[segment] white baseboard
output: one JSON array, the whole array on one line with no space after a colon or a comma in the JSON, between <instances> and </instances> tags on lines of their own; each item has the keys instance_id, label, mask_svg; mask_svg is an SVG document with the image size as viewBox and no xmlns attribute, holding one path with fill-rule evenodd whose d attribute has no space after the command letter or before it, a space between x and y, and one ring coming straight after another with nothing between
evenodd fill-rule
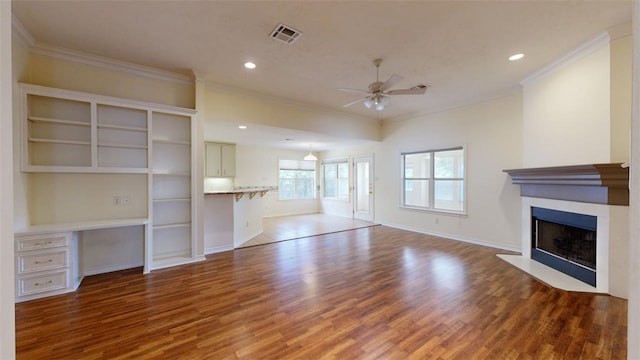
<instances>
[{"instance_id":1,"label":"white baseboard","mask_svg":"<svg viewBox=\"0 0 640 360\"><path fill-rule=\"evenodd\" d=\"M474 239L451 234L441 233L431 231L427 231L423 229L414 228L396 224L386 223L382 223L381 225L404 230L415 232L423 234L435 236L447 239L479 245L489 247L495 248L503 250L511 251L520 253L521 249L515 246L511 246Z\"/></svg>"},{"instance_id":2,"label":"white baseboard","mask_svg":"<svg viewBox=\"0 0 640 360\"><path fill-rule=\"evenodd\" d=\"M143 262L134 262L136 263L122 264L118 264L97 268L87 269L83 269L82 276L88 276L117 271L138 267L142 267L144 265Z\"/></svg>"},{"instance_id":3,"label":"white baseboard","mask_svg":"<svg viewBox=\"0 0 640 360\"><path fill-rule=\"evenodd\" d=\"M224 252L233 250L235 248L231 245L222 245L224 246L219 246L207 248L204 251L205 255L216 253Z\"/></svg>"}]
</instances>

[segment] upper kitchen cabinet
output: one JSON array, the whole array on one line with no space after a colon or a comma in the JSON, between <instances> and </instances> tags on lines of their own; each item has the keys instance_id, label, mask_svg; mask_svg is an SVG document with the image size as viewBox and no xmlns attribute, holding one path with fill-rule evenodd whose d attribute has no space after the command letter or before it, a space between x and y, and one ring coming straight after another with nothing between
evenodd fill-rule
<instances>
[{"instance_id":1,"label":"upper kitchen cabinet","mask_svg":"<svg viewBox=\"0 0 640 360\"><path fill-rule=\"evenodd\" d=\"M234 144L214 143L205 143L205 177L235 177L236 169L236 162L235 158L236 148Z\"/></svg>"}]
</instances>

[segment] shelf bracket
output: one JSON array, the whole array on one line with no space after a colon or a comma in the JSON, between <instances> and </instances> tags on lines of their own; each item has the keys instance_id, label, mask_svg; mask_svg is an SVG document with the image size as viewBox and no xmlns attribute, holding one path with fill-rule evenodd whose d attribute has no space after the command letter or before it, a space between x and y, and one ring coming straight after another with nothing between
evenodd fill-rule
<instances>
[{"instance_id":1,"label":"shelf bracket","mask_svg":"<svg viewBox=\"0 0 640 360\"><path fill-rule=\"evenodd\" d=\"M253 192L249 193L249 199L253 199L257 193L258 192Z\"/></svg>"},{"instance_id":2,"label":"shelf bracket","mask_svg":"<svg viewBox=\"0 0 640 360\"><path fill-rule=\"evenodd\" d=\"M237 203L244 195L244 193L240 192L241 193L237 193L236 192L235 197Z\"/></svg>"},{"instance_id":3,"label":"shelf bracket","mask_svg":"<svg viewBox=\"0 0 640 360\"><path fill-rule=\"evenodd\" d=\"M269 191L267 190L264 190L260 191L260 196L262 197L266 196L264 195Z\"/></svg>"}]
</instances>

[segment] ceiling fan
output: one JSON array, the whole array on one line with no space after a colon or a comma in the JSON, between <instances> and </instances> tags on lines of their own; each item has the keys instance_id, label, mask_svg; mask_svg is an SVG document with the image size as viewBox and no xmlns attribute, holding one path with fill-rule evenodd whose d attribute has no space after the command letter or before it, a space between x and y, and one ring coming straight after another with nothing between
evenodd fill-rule
<instances>
[{"instance_id":1,"label":"ceiling fan","mask_svg":"<svg viewBox=\"0 0 640 360\"><path fill-rule=\"evenodd\" d=\"M424 94L429 86L427 85L421 84L405 89L390 90L390 88L403 78L402 77L394 74L385 82L379 81L379 69L382 59L376 59L372 61L376 67L376 81L372 83L368 86L368 90L342 88L339 90L347 92L364 93L369 94L367 96L343 105L343 107L348 107L362 101L367 108L374 108L378 111L383 110L390 102L389 96L394 95L420 95Z\"/></svg>"}]
</instances>

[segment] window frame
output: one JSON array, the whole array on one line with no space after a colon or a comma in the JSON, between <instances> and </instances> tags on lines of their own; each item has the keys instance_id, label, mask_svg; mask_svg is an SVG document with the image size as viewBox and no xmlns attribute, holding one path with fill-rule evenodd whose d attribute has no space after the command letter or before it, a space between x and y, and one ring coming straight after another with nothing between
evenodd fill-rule
<instances>
[{"instance_id":1,"label":"window frame","mask_svg":"<svg viewBox=\"0 0 640 360\"><path fill-rule=\"evenodd\" d=\"M400 158L401 175L400 180L400 208L404 209L411 210L459 215L467 215L467 179L468 175L467 160L467 146L458 146L417 151L406 152L402 152ZM435 197L435 184L439 181L461 181L462 187L461 195L462 201L462 210L454 210L438 208L435 207L436 198ZM437 153L457 150L462 150L462 177L458 177L444 178L435 176L435 159ZM406 193L405 188L408 180L424 180L428 181L428 206L406 205ZM415 177L407 178L405 172L406 168L405 155L429 154L429 177Z\"/></svg>"},{"instance_id":2,"label":"window frame","mask_svg":"<svg viewBox=\"0 0 640 360\"><path fill-rule=\"evenodd\" d=\"M318 199L317 188L317 166L315 161L300 160L282 159L278 159L278 201L295 201L316 200ZM305 171L312 172L313 176L311 177L313 181L312 188L312 197L308 197L302 198L297 196L299 192L298 179L309 179L297 177L293 178L294 180L294 198L282 198L282 189L281 182L283 178L281 176L281 170L296 171ZM283 167L282 162L298 163L298 166ZM306 164L304 163L313 164L313 169L310 168L306 169L299 165Z\"/></svg>"},{"instance_id":3,"label":"window frame","mask_svg":"<svg viewBox=\"0 0 640 360\"><path fill-rule=\"evenodd\" d=\"M323 160L320 165L321 170L321 199L350 202L350 194L351 168L349 158L339 158L337 159L333 159ZM326 177L325 166L330 165L336 165L336 176L335 180L336 184L336 197L326 196ZM339 165L344 163L347 167L346 188L346 196L342 197L339 196L340 192L340 180L345 178L340 177Z\"/></svg>"}]
</instances>

